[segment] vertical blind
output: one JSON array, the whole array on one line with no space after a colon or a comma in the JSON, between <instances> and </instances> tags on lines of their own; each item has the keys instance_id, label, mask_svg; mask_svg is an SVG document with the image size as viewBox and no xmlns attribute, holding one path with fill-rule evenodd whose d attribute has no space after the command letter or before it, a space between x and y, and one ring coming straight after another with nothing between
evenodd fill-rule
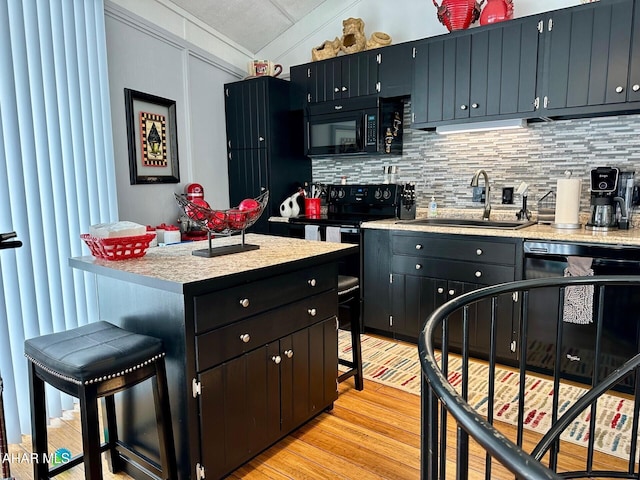
<instances>
[{"instance_id":1,"label":"vertical blind","mask_svg":"<svg viewBox=\"0 0 640 480\"><path fill-rule=\"evenodd\" d=\"M24 339L64 330L85 324L97 318L97 302L94 281L91 275L73 270L68 265L69 257L87 254L78 236L92 224L117 220L117 208L108 82L103 0L0 0L0 181L0 232L16 231L23 248L0 251L0 372L4 385L3 398L9 443L20 443L22 434L30 434L30 413L27 362L23 355ZM48 387L47 406L50 418L60 416L63 409L72 408L73 399Z\"/></svg>"}]
</instances>

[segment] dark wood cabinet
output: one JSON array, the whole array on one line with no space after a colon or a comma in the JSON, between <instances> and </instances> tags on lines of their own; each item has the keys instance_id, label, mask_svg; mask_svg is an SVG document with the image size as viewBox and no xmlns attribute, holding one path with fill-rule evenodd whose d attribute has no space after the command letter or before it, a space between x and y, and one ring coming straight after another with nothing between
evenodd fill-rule
<instances>
[{"instance_id":1,"label":"dark wood cabinet","mask_svg":"<svg viewBox=\"0 0 640 480\"><path fill-rule=\"evenodd\" d=\"M636 69L631 53L632 37L640 33L633 30L634 16L634 0L613 0L608 2L561 10L549 14L545 24L545 33L548 45L548 58L545 70L546 86L543 98L543 109L553 115L559 110L559 114L579 113L585 111L596 113L616 111L615 103L622 107L632 97L633 87L629 85L630 79L630 59Z\"/></svg>"},{"instance_id":2,"label":"dark wood cabinet","mask_svg":"<svg viewBox=\"0 0 640 480\"><path fill-rule=\"evenodd\" d=\"M311 179L311 160L303 154L303 124L301 112L292 111L290 101L290 82L271 77L261 77L227 84L224 86L225 96L229 190L231 206L237 206L243 199L256 197L264 189L270 190L270 199L266 210L258 222L251 227L252 232L269 233L268 216L279 215L279 205L286 198L294 193L298 186Z\"/></svg>"},{"instance_id":3,"label":"dark wood cabinet","mask_svg":"<svg viewBox=\"0 0 640 480\"><path fill-rule=\"evenodd\" d=\"M412 102L413 113L412 122L417 128L426 128L446 123L486 120L532 115L535 109L536 88L538 83L537 70L539 51L538 21L534 17L506 22L457 34L418 41L415 50L415 61L413 73Z\"/></svg>"},{"instance_id":4,"label":"dark wood cabinet","mask_svg":"<svg viewBox=\"0 0 640 480\"><path fill-rule=\"evenodd\" d=\"M521 240L402 231L381 231L365 229L363 244L364 316L365 329L406 340L416 341L428 316L439 306L458 296L485 286L522 279L522 253ZM499 359L512 363L516 358L519 318L517 300L509 296L500 296L497 303L497 325L496 352ZM491 300L485 300L469 307L469 344L471 353L480 357L488 357L490 345ZM462 344L462 311L456 311L449 318L449 346L458 351ZM366 288L376 286L370 294ZM387 308L382 304L386 301L390 302ZM381 252L384 247L388 249L386 253ZM384 258L390 258L390 262L384 262Z\"/></svg>"},{"instance_id":5,"label":"dark wood cabinet","mask_svg":"<svg viewBox=\"0 0 640 480\"><path fill-rule=\"evenodd\" d=\"M328 406L337 398L335 378L337 359L334 352L337 341L336 318L332 317L258 348L201 373L199 379L203 393L200 397L200 427L202 443L202 465L206 466L206 474L212 478L220 478L242 464Z\"/></svg>"},{"instance_id":6,"label":"dark wood cabinet","mask_svg":"<svg viewBox=\"0 0 640 480\"><path fill-rule=\"evenodd\" d=\"M295 67L296 73L292 75L292 81L301 83L306 90L306 103L313 103L350 98L361 96L376 94L379 88L378 83L378 60L375 51L366 51L347 55L339 56L334 58L313 62L300 67Z\"/></svg>"},{"instance_id":7,"label":"dark wood cabinet","mask_svg":"<svg viewBox=\"0 0 640 480\"><path fill-rule=\"evenodd\" d=\"M411 94L414 42L408 42L395 45L388 46L375 50L379 65L378 70L379 94L381 97L388 98L408 96Z\"/></svg>"},{"instance_id":8,"label":"dark wood cabinet","mask_svg":"<svg viewBox=\"0 0 640 480\"><path fill-rule=\"evenodd\" d=\"M391 303L392 295L390 285L391 266L390 243L390 232L386 230L364 229L362 233L361 251L362 259L361 263L362 303L362 319L365 329L372 331L388 332L390 327Z\"/></svg>"}]
</instances>

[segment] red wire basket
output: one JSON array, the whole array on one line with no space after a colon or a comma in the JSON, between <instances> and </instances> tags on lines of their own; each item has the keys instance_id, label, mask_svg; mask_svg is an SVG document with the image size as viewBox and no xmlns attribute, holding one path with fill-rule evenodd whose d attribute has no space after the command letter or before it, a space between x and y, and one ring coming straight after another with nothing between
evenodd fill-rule
<instances>
[{"instance_id":1,"label":"red wire basket","mask_svg":"<svg viewBox=\"0 0 640 480\"><path fill-rule=\"evenodd\" d=\"M89 234L82 234L81 239L85 241L91 252L94 257L109 260L122 260L143 257L149 248L149 244L155 237L156 233L143 234L145 235L123 237L107 238L101 238L95 237Z\"/></svg>"},{"instance_id":2,"label":"red wire basket","mask_svg":"<svg viewBox=\"0 0 640 480\"><path fill-rule=\"evenodd\" d=\"M174 194L177 202L187 216L207 231L222 235L243 231L255 223L262 214L266 207L269 197L269 192L267 190L254 199L257 204L254 208L242 210L238 207L225 210L214 210L192 202L186 199L185 195Z\"/></svg>"}]
</instances>

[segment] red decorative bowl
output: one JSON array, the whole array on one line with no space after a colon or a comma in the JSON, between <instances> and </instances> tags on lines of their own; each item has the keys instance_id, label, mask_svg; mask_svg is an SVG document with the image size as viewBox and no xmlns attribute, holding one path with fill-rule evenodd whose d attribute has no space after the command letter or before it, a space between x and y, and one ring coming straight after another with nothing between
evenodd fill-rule
<instances>
[{"instance_id":1,"label":"red decorative bowl","mask_svg":"<svg viewBox=\"0 0 640 480\"><path fill-rule=\"evenodd\" d=\"M94 257L109 260L122 260L143 257L149 248L149 243L156 237L155 233L147 234L136 236L109 238L100 238L92 236L89 234L81 234L81 239L85 241L91 252Z\"/></svg>"},{"instance_id":2,"label":"red decorative bowl","mask_svg":"<svg viewBox=\"0 0 640 480\"><path fill-rule=\"evenodd\" d=\"M231 234L231 233L244 230L254 224L262 214L268 202L270 192L266 191L254 199L258 205L255 209L241 210L235 208L224 210L214 210L192 202L186 199L185 195L174 194L177 202L187 216L201 227L207 231L222 234Z\"/></svg>"}]
</instances>

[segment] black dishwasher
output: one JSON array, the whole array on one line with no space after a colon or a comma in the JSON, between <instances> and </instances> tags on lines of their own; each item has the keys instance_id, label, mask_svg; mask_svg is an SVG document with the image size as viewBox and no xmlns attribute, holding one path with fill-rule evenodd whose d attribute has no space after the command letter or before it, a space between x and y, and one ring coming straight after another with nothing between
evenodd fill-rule
<instances>
[{"instance_id":1,"label":"black dishwasher","mask_svg":"<svg viewBox=\"0 0 640 480\"><path fill-rule=\"evenodd\" d=\"M595 322L585 323L573 323L559 318L560 291L556 288L544 288L531 291L529 299L527 343L527 366L548 374L556 363L555 347L558 329L562 327L562 355L560 361L562 377L588 384L592 384L597 333ZM608 244L570 243L547 241L524 241L524 277L528 279L564 276L571 259L589 259L594 276L629 275L640 275L640 247L634 247ZM598 380L602 379L639 351L640 342L640 292L637 288L622 285L606 287L604 298L604 316L601 337ZM620 389L629 391L633 386L633 381L629 376Z\"/></svg>"}]
</instances>

